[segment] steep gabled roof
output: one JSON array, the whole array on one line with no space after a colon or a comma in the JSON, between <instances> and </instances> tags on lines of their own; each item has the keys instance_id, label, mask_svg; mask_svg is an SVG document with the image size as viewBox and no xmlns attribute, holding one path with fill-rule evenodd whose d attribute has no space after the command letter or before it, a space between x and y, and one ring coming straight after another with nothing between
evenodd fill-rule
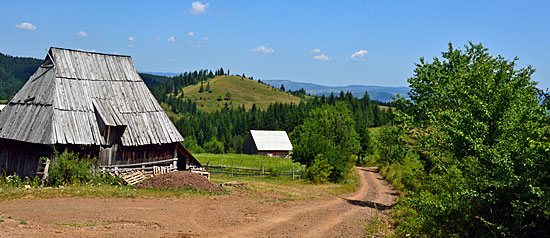
<instances>
[{"instance_id":1,"label":"steep gabled roof","mask_svg":"<svg viewBox=\"0 0 550 238\"><path fill-rule=\"evenodd\" d=\"M131 57L80 51L57 48L50 48L44 62L29 79L23 87L0 113L0 138L44 144L68 144L101 145L104 141L100 127L104 125L111 126L127 126L121 139L123 146L134 146L152 144L161 144L184 141L182 137L167 116L136 71L133 64Z\"/></svg>"},{"instance_id":2,"label":"steep gabled roof","mask_svg":"<svg viewBox=\"0 0 550 238\"><path fill-rule=\"evenodd\" d=\"M258 151L291 151L293 148L286 131L277 131L255 130L250 130L251 136L256 146Z\"/></svg>"}]
</instances>

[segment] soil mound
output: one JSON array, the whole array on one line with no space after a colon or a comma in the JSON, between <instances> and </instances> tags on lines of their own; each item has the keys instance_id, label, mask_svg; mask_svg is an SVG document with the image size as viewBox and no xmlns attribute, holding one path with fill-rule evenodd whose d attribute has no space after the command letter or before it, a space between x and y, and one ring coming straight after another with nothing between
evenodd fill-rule
<instances>
[{"instance_id":1,"label":"soil mound","mask_svg":"<svg viewBox=\"0 0 550 238\"><path fill-rule=\"evenodd\" d=\"M205 190L213 192L222 192L221 188L211 182L204 176L186 171L178 171L170 173L162 174L151 178L145 181L135 185L135 188L143 189L152 188L168 188L175 189L185 187L190 187L201 190Z\"/></svg>"}]
</instances>

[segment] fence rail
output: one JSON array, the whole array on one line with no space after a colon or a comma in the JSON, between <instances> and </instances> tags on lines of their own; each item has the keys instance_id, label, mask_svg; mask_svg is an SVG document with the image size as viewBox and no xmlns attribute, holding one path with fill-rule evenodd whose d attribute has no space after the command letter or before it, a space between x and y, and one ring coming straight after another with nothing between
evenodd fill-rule
<instances>
[{"instance_id":1,"label":"fence rail","mask_svg":"<svg viewBox=\"0 0 550 238\"><path fill-rule=\"evenodd\" d=\"M207 164L203 167L212 174L225 174L235 176L271 176L275 177L280 176L285 176L292 177L292 179L301 178L303 174L303 170L292 169L282 170L274 169L254 168L243 167L227 166L219 165L221 166L212 166Z\"/></svg>"}]
</instances>

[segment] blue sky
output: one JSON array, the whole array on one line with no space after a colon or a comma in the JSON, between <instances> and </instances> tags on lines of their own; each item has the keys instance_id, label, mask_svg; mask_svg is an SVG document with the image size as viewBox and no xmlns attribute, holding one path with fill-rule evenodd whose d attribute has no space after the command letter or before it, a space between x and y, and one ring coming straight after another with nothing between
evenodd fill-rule
<instances>
[{"instance_id":1,"label":"blue sky","mask_svg":"<svg viewBox=\"0 0 550 238\"><path fill-rule=\"evenodd\" d=\"M389 86L407 86L406 80L413 75L414 64L421 56L430 59L445 51L449 42L461 47L469 41L485 44L493 55L500 54L507 58L520 57L519 66L532 65L538 70L532 78L543 88L550 88L550 1L370 1L241 1L237 0L197 1L10 1L2 0L0 5L3 10L0 16L0 52L12 55L44 58L46 48L51 46L130 55L139 71L169 72L181 72L198 69L230 68L231 72L263 79L285 79L329 85L359 84Z\"/></svg>"}]
</instances>

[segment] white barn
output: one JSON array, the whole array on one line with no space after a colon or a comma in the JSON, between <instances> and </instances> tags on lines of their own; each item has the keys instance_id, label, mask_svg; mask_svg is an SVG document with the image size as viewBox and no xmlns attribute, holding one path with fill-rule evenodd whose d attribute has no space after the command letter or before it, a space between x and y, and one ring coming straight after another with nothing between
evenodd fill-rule
<instances>
[{"instance_id":1,"label":"white barn","mask_svg":"<svg viewBox=\"0 0 550 238\"><path fill-rule=\"evenodd\" d=\"M245 141L243 147L243 152L246 154L256 154L273 157L288 157L293 148L292 144L286 132L287 131L278 131L256 130L251 130L249 135Z\"/></svg>"}]
</instances>

